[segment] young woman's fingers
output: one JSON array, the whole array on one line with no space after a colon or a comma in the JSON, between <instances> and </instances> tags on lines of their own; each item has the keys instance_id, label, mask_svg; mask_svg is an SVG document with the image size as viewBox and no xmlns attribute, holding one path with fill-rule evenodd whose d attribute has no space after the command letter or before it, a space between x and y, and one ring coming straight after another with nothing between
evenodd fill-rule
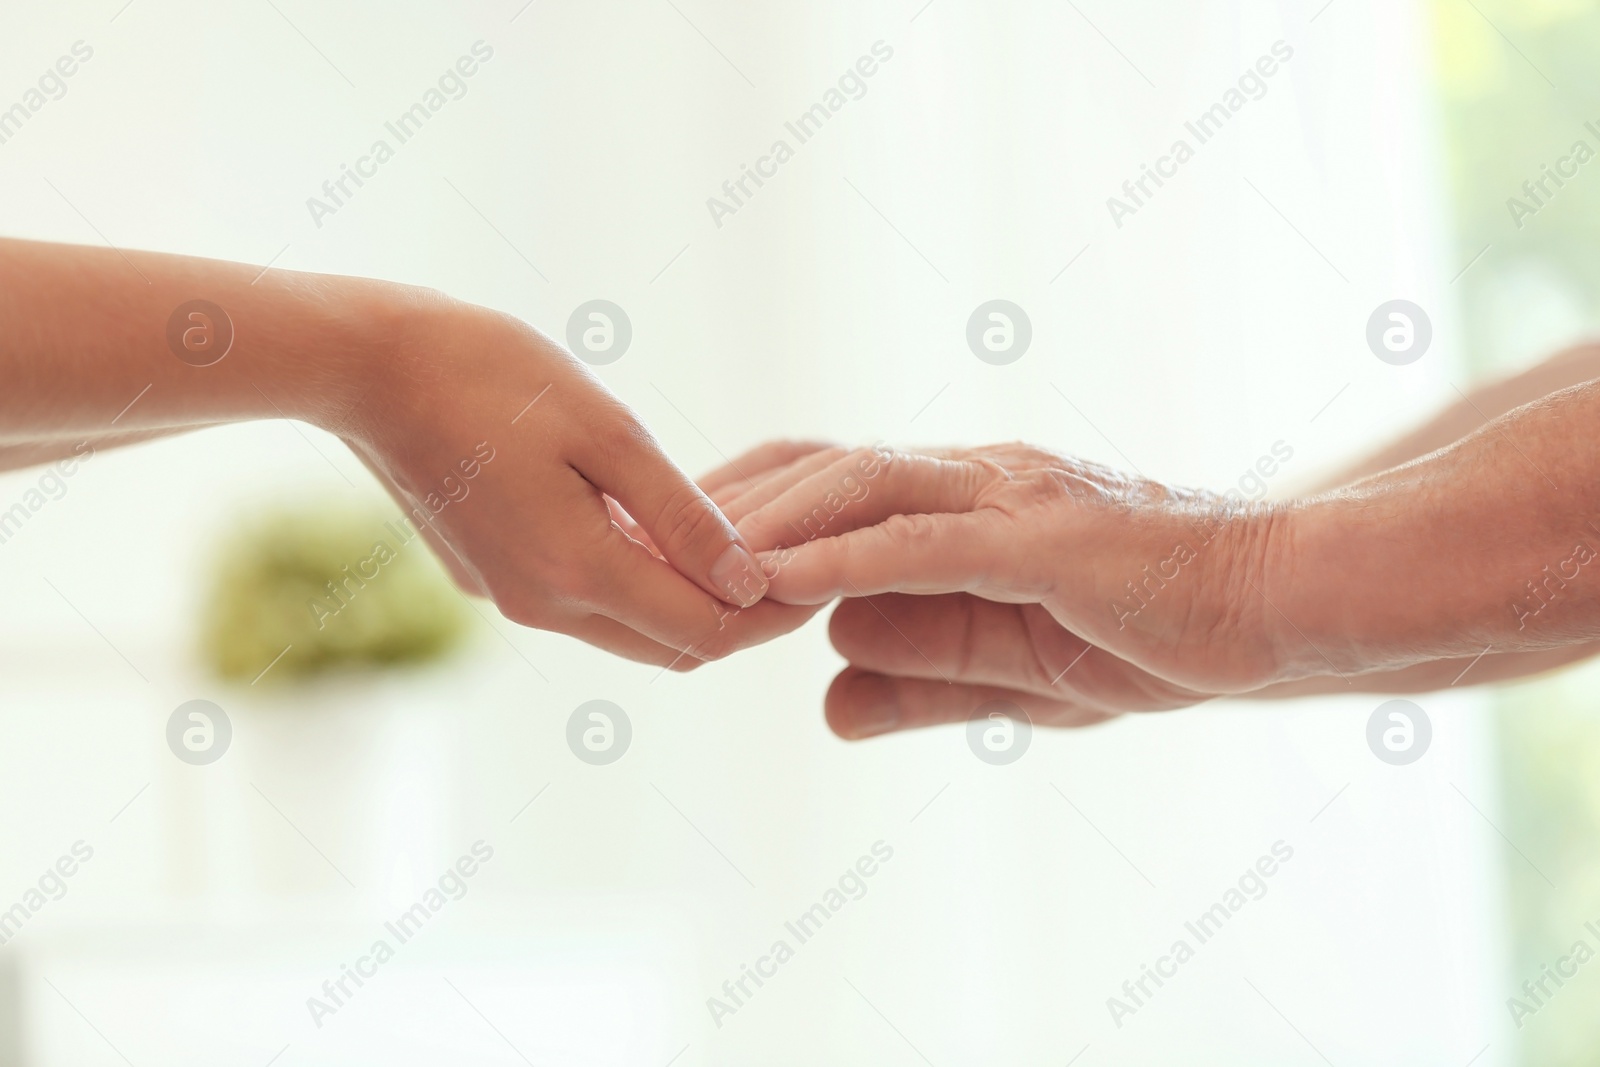
<instances>
[{"instance_id":1,"label":"young woman's fingers","mask_svg":"<svg viewBox=\"0 0 1600 1067\"><path fill-rule=\"evenodd\" d=\"M809 454L834 446L823 442L778 440L758 445L698 479L701 489L714 499L718 499L718 494L729 486L746 487L761 475Z\"/></svg>"},{"instance_id":2,"label":"young woman's fingers","mask_svg":"<svg viewBox=\"0 0 1600 1067\"><path fill-rule=\"evenodd\" d=\"M1002 687L953 684L933 680L886 675L848 667L833 680L825 699L825 712L830 728L843 739L857 740L897 731L968 721L990 701L1003 701L1018 707L1033 724L1066 727L1092 725L1116 716Z\"/></svg>"},{"instance_id":3,"label":"young woman's fingers","mask_svg":"<svg viewBox=\"0 0 1600 1067\"><path fill-rule=\"evenodd\" d=\"M980 461L952 460L901 452L886 461L880 454L863 450L849 455L788 485L756 508L736 507L729 517L749 543L762 550L793 545L874 525L896 514L966 513L977 507L983 489L1008 476L994 464Z\"/></svg>"},{"instance_id":4,"label":"young woman's fingers","mask_svg":"<svg viewBox=\"0 0 1600 1067\"><path fill-rule=\"evenodd\" d=\"M736 651L767 642L798 629L821 611L825 605L787 605L765 600L751 608L733 611L723 616L719 633L701 648L702 655L709 659L717 659Z\"/></svg>"},{"instance_id":5,"label":"young woman's fingers","mask_svg":"<svg viewBox=\"0 0 1600 1067\"><path fill-rule=\"evenodd\" d=\"M561 632L614 654L634 661L662 667L670 667L676 671L689 671L704 664L704 660L653 640L622 624L603 615L589 614L561 626Z\"/></svg>"},{"instance_id":6,"label":"young woman's fingers","mask_svg":"<svg viewBox=\"0 0 1600 1067\"><path fill-rule=\"evenodd\" d=\"M971 592L992 600L1024 602L1042 595L1042 590L1008 589L1006 559L1017 552L1017 537L1008 520L994 511L969 514L894 514L878 525L761 554L770 583L770 595L784 604L817 604L842 596L858 597L893 591L924 594Z\"/></svg>"},{"instance_id":7,"label":"young woman's fingers","mask_svg":"<svg viewBox=\"0 0 1600 1067\"><path fill-rule=\"evenodd\" d=\"M702 490L672 463L648 429L625 408L608 420L600 414L593 441L575 460L574 468L599 490L615 499L649 536L650 541L679 573L709 593L733 605L748 606L760 600L768 585L754 556L727 519Z\"/></svg>"},{"instance_id":8,"label":"young woman's fingers","mask_svg":"<svg viewBox=\"0 0 1600 1067\"><path fill-rule=\"evenodd\" d=\"M587 585L577 591L581 600L594 611L686 655L705 660L716 659L747 646L757 644L795 629L816 613L816 608L760 603L745 609L736 609L704 593L668 563L651 555L642 545L615 535L595 552L592 575Z\"/></svg>"}]
</instances>

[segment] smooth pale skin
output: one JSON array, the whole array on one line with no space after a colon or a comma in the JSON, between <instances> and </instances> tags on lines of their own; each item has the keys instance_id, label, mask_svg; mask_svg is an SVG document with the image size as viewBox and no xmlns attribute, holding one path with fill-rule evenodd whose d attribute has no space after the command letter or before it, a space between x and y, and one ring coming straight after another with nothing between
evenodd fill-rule
<instances>
[{"instance_id":1,"label":"smooth pale skin","mask_svg":"<svg viewBox=\"0 0 1600 1067\"><path fill-rule=\"evenodd\" d=\"M25 466L67 456L84 440L96 450L227 422L291 417L341 436L409 514L486 441L495 451L462 500L449 502L423 531L465 591L489 596L512 622L570 634L629 658L685 670L800 626L816 609L761 602L767 584L747 545L705 494L669 460L647 428L582 363L532 327L510 316L418 288L364 279L316 275L177 256L0 239L0 469ZM167 320L179 306L200 298L223 307L237 335L230 353L210 367L192 367L167 348Z\"/></svg>"},{"instance_id":2,"label":"smooth pale skin","mask_svg":"<svg viewBox=\"0 0 1600 1067\"><path fill-rule=\"evenodd\" d=\"M816 606L844 596L830 623L831 639L848 662L825 699L829 724L846 739L962 720L988 699L1014 700L1037 724L1090 725L1126 712L1176 709L1223 695L1271 697L1340 692L1408 692L1502 680L1548 670L1600 650L1600 559L1587 563L1535 614L1514 607L1539 604L1528 587L1571 559L1579 541L1600 550L1600 384L1600 347L1572 349L1519 376L1487 386L1320 489L1296 499L1236 506L1213 493L1172 487L1027 445L901 451L818 531L801 526L866 453L810 444L764 446L756 455L789 457L746 481L720 471L704 481L708 491L768 565L770 600ZM1141 610L1125 585L1170 562L1180 542L1195 550L1165 585L1149 584Z\"/></svg>"}]
</instances>

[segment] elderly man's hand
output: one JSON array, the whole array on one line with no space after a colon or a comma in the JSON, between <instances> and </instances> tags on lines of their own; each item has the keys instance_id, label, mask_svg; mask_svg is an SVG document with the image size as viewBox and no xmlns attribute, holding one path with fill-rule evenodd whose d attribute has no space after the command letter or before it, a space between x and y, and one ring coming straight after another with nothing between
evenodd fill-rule
<instances>
[{"instance_id":1,"label":"elderly man's hand","mask_svg":"<svg viewBox=\"0 0 1600 1067\"><path fill-rule=\"evenodd\" d=\"M1326 692L1408 692L1522 676L1583 658L1600 646L1600 434L1600 379L1590 378L1594 357L1578 350L1536 374L1496 386L1313 496L1273 505L1166 486L1025 445L901 452L770 445L738 461L744 472L705 488L764 561L772 601L812 605L847 596L831 626L835 645L851 662L828 694L829 721L847 738L964 718L991 698L1012 699L1040 722L1087 723L1125 711L1170 708L1226 693L1274 697ZM1469 412L1485 424L1458 438Z\"/></svg>"},{"instance_id":2,"label":"elderly man's hand","mask_svg":"<svg viewBox=\"0 0 1600 1067\"><path fill-rule=\"evenodd\" d=\"M782 460L762 474L707 486L750 545L763 552L773 600L813 605L846 596L831 622L832 641L851 664L834 682L827 700L829 723L844 737L862 737L897 729L963 720L988 699L1012 699L1036 721L1057 725L1088 724L1128 711L1172 709L1223 694L1250 691L1289 675L1283 622L1270 604L1276 511L1268 506L1163 485L1023 444L909 452L773 445L764 458Z\"/></svg>"}]
</instances>

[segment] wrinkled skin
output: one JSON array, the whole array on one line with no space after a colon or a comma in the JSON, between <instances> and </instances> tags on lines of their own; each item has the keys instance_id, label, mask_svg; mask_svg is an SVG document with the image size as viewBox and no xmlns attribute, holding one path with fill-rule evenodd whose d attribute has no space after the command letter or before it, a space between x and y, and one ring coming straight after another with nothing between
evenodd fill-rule
<instances>
[{"instance_id":1,"label":"wrinkled skin","mask_svg":"<svg viewBox=\"0 0 1600 1067\"><path fill-rule=\"evenodd\" d=\"M701 483L766 562L771 600L812 605L846 597L832 617L829 636L850 664L832 683L825 706L834 731L851 738L969 718L978 705L995 698L1015 702L1036 722L1067 727L1098 722L1124 712L1172 709L1273 681L1277 637L1260 586L1274 512L1148 481L1024 444L895 453L873 464L879 453L806 444L768 445L731 465L761 469L738 478L724 468ZM1125 583L1148 580L1142 605ZM1173 558L1182 543L1194 550L1186 563ZM1146 566L1175 577L1147 579Z\"/></svg>"}]
</instances>

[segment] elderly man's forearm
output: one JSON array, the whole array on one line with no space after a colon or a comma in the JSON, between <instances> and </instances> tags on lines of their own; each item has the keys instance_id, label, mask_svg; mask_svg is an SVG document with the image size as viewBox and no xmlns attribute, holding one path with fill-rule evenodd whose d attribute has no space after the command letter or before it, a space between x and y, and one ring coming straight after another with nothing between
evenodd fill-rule
<instances>
[{"instance_id":1,"label":"elderly man's forearm","mask_svg":"<svg viewBox=\"0 0 1600 1067\"><path fill-rule=\"evenodd\" d=\"M1271 685L1242 695L1251 699L1275 700L1299 697L1364 693L1422 693L1527 679L1561 668L1590 657L1600 650L1600 643L1591 642L1550 649L1505 653L1489 652L1483 655L1430 661L1398 669L1340 675L1329 673Z\"/></svg>"},{"instance_id":2,"label":"elderly man's forearm","mask_svg":"<svg viewBox=\"0 0 1600 1067\"><path fill-rule=\"evenodd\" d=\"M1485 422L1562 389L1600 378L1600 342L1572 346L1533 366L1504 378L1476 386L1422 425L1330 477L1322 480L1313 491L1325 492L1390 469L1452 444L1482 426Z\"/></svg>"},{"instance_id":3,"label":"elderly man's forearm","mask_svg":"<svg viewBox=\"0 0 1600 1067\"><path fill-rule=\"evenodd\" d=\"M1563 648L1600 639L1600 434L1600 382L1558 392L1496 419L1451 447L1344 489L1286 508L1273 535L1268 585L1262 592L1282 622L1281 645L1289 666L1286 676L1329 673L1353 675L1475 655Z\"/></svg>"}]
</instances>

